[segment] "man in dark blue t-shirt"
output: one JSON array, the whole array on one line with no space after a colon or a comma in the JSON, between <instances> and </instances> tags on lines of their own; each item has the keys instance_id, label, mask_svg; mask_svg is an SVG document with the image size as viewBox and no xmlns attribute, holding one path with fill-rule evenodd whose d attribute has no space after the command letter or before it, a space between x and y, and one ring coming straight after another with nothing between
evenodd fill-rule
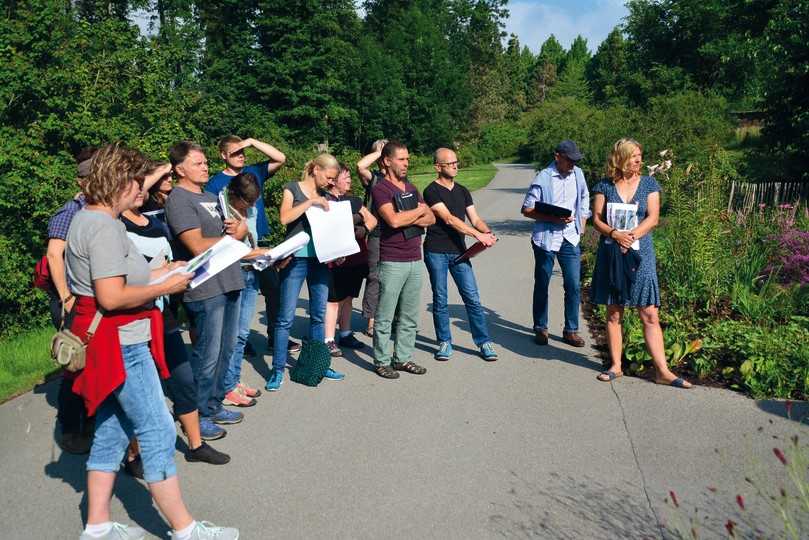
<instances>
[{"instance_id":1,"label":"man in dark blue t-shirt","mask_svg":"<svg viewBox=\"0 0 809 540\"><path fill-rule=\"evenodd\" d=\"M235 176L243 172L249 172L256 176L259 186L259 197L255 204L257 216L256 230L259 240L269 235L270 229L266 214L263 195L266 181L284 165L286 157L283 153L268 143L251 138L243 139L235 135L229 135L222 138L218 144L220 155L226 165L225 169L211 177L205 189L212 193L217 194L226 187ZM268 329L273 327L273 322L277 316L280 299L278 274L275 269L269 268L259 274L259 287L265 298L265 303ZM269 160L245 166L245 150L251 146L265 155ZM300 345L290 341L289 348L292 353L300 350ZM273 332L268 331L269 350L272 350Z\"/></svg>"}]
</instances>

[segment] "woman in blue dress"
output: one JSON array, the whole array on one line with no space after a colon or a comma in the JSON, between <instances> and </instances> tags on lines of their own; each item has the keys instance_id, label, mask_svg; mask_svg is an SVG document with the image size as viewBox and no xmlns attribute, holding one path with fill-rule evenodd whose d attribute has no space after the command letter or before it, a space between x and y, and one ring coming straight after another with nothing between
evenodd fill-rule
<instances>
[{"instance_id":1,"label":"woman in blue dress","mask_svg":"<svg viewBox=\"0 0 809 540\"><path fill-rule=\"evenodd\" d=\"M656 370L655 383L690 389L691 384L675 375L669 368L666 360L662 330L659 321L660 296L652 234L652 230L658 225L660 205L660 186L653 177L641 176L642 148L638 142L624 138L615 143L607 164L608 177L593 187L593 225L601 235L592 282L592 302L607 305L607 338L612 367L597 376L600 381L609 382L622 375L622 318L625 307L636 307L643 325L644 339ZM616 285L614 258L631 249L637 249L641 259L634 274L634 280L621 291ZM621 212L617 211L612 225L608 224L607 213L609 203L635 205L637 219L621 221Z\"/></svg>"}]
</instances>

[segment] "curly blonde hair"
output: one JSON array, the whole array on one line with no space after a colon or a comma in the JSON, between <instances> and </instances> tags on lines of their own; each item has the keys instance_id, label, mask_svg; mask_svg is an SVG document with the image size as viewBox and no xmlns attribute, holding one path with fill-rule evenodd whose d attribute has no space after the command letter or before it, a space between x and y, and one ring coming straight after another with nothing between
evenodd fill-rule
<instances>
[{"instance_id":1,"label":"curly blonde hair","mask_svg":"<svg viewBox=\"0 0 809 540\"><path fill-rule=\"evenodd\" d=\"M643 150L642 145L635 140L630 138L622 138L615 143L608 159L606 167L607 177L614 181L622 179L627 168L627 165L635 149Z\"/></svg>"},{"instance_id":2,"label":"curly blonde hair","mask_svg":"<svg viewBox=\"0 0 809 540\"><path fill-rule=\"evenodd\" d=\"M88 204L97 204L112 206L129 189L133 179L144 176L144 166L146 159L140 152L125 147L119 143L113 143L102 147L93 155L91 166L91 171L88 177L84 180L82 189Z\"/></svg>"},{"instance_id":3,"label":"curly blonde hair","mask_svg":"<svg viewBox=\"0 0 809 540\"><path fill-rule=\"evenodd\" d=\"M301 178L301 182L306 181L309 177L313 176L314 169L316 166L322 169L335 169L340 170L340 165L337 159L333 155L326 153L321 153L313 159L307 162L303 170Z\"/></svg>"}]
</instances>

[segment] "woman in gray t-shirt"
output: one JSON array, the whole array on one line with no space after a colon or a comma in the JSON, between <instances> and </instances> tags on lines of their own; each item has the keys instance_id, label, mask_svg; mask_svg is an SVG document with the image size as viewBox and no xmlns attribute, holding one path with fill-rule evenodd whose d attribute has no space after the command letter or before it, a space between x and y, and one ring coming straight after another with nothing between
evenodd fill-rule
<instances>
[{"instance_id":1,"label":"woman in gray t-shirt","mask_svg":"<svg viewBox=\"0 0 809 540\"><path fill-rule=\"evenodd\" d=\"M118 219L121 212L131 207L143 187L142 169L146 160L140 153L112 144L97 151L92 163L92 170L83 187L88 205L74 217L66 241L66 269L71 292L77 297L71 328L80 337L87 339L87 330L97 310L101 310L103 317L88 342L85 369L77 378L74 388L84 398L89 414L96 414L95 434L87 464L88 515L87 526L81 540L93 538L144 538L144 530L110 522L110 503L116 474L131 438L136 438L140 446L144 476L156 503L176 532L191 527L211 528L195 522L183 503L174 463L175 423L166 406L157 370L167 376L162 341L161 319L153 304L155 298L184 291L193 274L178 273L153 286L148 283L173 267L151 271L142 255L127 237L124 226ZM238 538L230 531L219 538Z\"/></svg>"}]
</instances>

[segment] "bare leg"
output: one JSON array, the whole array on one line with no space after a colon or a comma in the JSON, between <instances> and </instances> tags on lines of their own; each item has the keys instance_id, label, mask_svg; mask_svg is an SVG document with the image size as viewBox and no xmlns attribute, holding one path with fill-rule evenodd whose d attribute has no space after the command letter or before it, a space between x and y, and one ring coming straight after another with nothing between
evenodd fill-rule
<instances>
[{"instance_id":1,"label":"bare leg","mask_svg":"<svg viewBox=\"0 0 809 540\"><path fill-rule=\"evenodd\" d=\"M611 366L609 370L619 376L622 375L622 320L624 309L622 305L608 305L607 309L606 328L608 347L611 362ZM606 381L610 379L608 377L599 375L599 379Z\"/></svg>"},{"instance_id":2,"label":"bare leg","mask_svg":"<svg viewBox=\"0 0 809 540\"><path fill-rule=\"evenodd\" d=\"M178 418L188 439L188 447L193 450L198 448L201 446L202 442L200 430L198 410L193 410L195 411L180 415Z\"/></svg>"},{"instance_id":3,"label":"bare leg","mask_svg":"<svg viewBox=\"0 0 809 540\"><path fill-rule=\"evenodd\" d=\"M88 524L99 524L111 521L110 516L110 501L116 476L117 473L97 471L88 471L87 478L88 508Z\"/></svg>"},{"instance_id":4,"label":"bare leg","mask_svg":"<svg viewBox=\"0 0 809 540\"><path fill-rule=\"evenodd\" d=\"M185 528L191 524L193 520L182 499L178 478L176 475L163 481L148 484L149 488L155 502L162 513L166 518L171 526L175 531Z\"/></svg>"},{"instance_id":5,"label":"bare leg","mask_svg":"<svg viewBox=\"0 0 809 540\"><path fill-rule=\"evenodd\" d=\"M338 312L341 304L337 302L327 302L324 324L324 336L326 341L334 341L338 316Z\"/></svg>"},{"instance_id":6,"label":"bare leg","mask_svg":"<svg viewBox=\"0 0 809 540\"><path fill-rule=\"evenodd\" d=\"M668 368L665 352L663 333L659 323L659 314L657 306L645 306L638 308L638 313L642 321L644 337L648 352L651 356L656 370L656 382L668 384L678 377ZM690 383L685 382L685 387L691 387Z\"/></svg>"},{"instance_id":7,"label":"bare leg","mask_svg":"<svg viewBox=\"0 0 809 540\"><path fill-rule=\"evenodd\" d=\"M339 303L339 326L341 331L351 331L351 326L352 306L353 298L349 296L345 299Z\"/></svg>"}]
</instances>

